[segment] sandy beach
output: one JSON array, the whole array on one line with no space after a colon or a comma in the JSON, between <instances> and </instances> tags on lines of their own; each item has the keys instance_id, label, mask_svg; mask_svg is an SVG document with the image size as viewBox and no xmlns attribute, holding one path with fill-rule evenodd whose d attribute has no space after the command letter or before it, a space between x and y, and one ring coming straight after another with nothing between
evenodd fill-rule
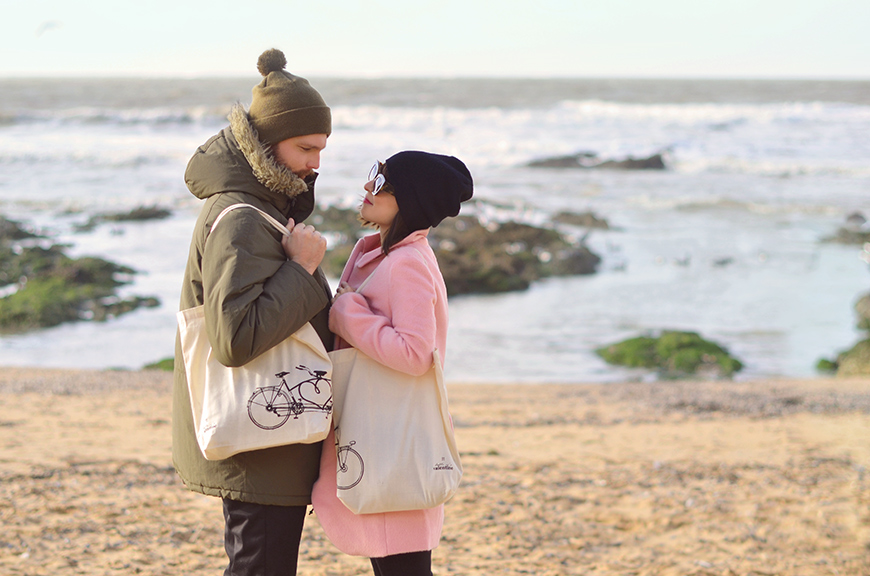
<instances>
[{"instance_id":1,"label":"sandy beach","mask_svg":"<svg viewBox=\"0 0 870 576\"><path fill-rule=\"evenodd\" d=\"M465 472L461 492L447 505L444 537L434 554L434 574L489 575L870 575L870 380L756 381L586 385L448 385ZM80 574L221 575L224 565L220 501L185 491L171 466L169 373L6 369L0 373L0 573L7 575ZM312 514L305 528L299 574L323 576L370 574L368 560L342 555L329 544Z\"/></svg>"}]
</instances>

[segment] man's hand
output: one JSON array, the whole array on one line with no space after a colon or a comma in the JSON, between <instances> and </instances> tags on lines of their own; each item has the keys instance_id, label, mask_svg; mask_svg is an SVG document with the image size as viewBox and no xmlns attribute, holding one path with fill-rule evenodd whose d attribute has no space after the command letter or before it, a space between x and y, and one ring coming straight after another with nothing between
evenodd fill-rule
<instances>
[{"instance_id":1,"label":"man's hand","mask_svg":"<svg viewBox=\"0 0 870 576\"><path fill-rule=\"evenodd\" d=\"M288 259L297 263L313 275L325 255L327 243L324 237L313 227L302 223L296 224L292 218L288 221L287 227L290 233L282 238L282 246Z\"/></svg>"}]
</instances>

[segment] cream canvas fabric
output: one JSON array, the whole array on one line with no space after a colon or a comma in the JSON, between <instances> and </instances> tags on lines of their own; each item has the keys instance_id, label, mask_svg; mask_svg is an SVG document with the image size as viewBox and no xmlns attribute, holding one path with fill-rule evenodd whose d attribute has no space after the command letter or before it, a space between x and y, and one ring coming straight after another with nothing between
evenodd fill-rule
<instances>
[{"instance_id":1,"label":"cream canvas fabric","mask_svg":"<svg viewBox=\"0 0 870 576\"><path fill-rule=\"evenodd\" d=\"M190 396L197 441L205 459L220 460L241 452L294 443L313 443L323 440L329 432L333 407L330 358L314 328L308 323L291 336L242 367L225 367L215 358L206 333L204 310L202 305L177 313L183 358ZM272 225L287 234L286 228L261 210L246 204L236 204L225 209L214 222L212 230L228 211L240 208L253 208L265 216Z\"/></svg>"},{"instance_id":2,"label":"cream canvas fabric","mask_svg":"<svg viewBox=\"0 0 870 576\"><path fill-rule=\"evenodd\" d=\"M462 476L462 469L449 413L447 395L440 361L436 350L432 368L424 375L416 377L388 368L352 347L330 352L333 364L334 413L337 463L337 496L353 513L362 514L431 508L447 501L457 490Z\"/></svg>"}]
</instances>

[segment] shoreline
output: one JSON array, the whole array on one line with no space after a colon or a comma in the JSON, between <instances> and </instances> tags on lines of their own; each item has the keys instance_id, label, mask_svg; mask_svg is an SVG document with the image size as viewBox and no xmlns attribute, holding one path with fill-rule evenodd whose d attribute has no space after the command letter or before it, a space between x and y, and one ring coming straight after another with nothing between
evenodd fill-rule
<instances>
[{"instance_id":1,"label":"shoreline","mask_svg":"<svg viewBox=\"0 0 870 576\"><path fill-rule=\"evenodd\" d=\"M870 499L870 379L817 379L740 382L695 381L609 384L447 384L464 470L463 485L447 507L442 543L433 553L434 574L639 575L718 574L848 574L857 576L870 573L870 521L865 508ZM5 530L0 539L0 572L11 575L147 573L152 574L219 574L224 566L220 501L185 491L171 466L171 372L22 369L0 370L0 514ZM342 555L325 538L313 514L307 518L298 573L319 576L371 573L367 560Z\"/></svg>"}]
</instances>

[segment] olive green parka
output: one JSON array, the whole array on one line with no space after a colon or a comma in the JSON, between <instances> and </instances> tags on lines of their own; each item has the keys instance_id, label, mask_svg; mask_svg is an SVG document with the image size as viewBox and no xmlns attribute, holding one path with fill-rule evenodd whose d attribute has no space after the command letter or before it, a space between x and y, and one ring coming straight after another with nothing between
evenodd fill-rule
<instances>
[{"instance_id":1,"label":"olive green parka","mask_svg":"<svg viewBox=\"0 0 870 576\"><path fill-rule=\"evenodd\" d=\"M212 222L225 207L239 203L250 203L285 223L289 217L300 223L314 211L314 176L304 181L274 159L257 138L243 107L238 103L230 113L230 125L201 146L190 160L184 178L190 191L205 202L195 226L180 299L180 310L204 304L208 337L217 360L228 366L242 366L283 340L310 320L328 351L332 348L333 337L328 328L330 288L320 268L313 277L303 267L287 259L281 245L281 236L257 211L246 209L230 211L211 233ZM310 503L311 488L318 475L322 443L286 446L242 453L221 461L206 461L196 442L180 343L176 341L173 401L173 461L178 474L190 490L213 496L268 505L300 506Z\"/></svg>"}]
</instances>

